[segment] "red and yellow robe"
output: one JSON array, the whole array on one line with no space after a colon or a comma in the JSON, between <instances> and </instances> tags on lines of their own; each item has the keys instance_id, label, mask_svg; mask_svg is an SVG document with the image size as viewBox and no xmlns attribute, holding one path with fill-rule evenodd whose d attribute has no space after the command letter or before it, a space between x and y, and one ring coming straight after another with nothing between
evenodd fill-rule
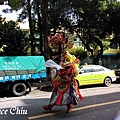
<instances>
[{"instance_id":1,"label":"red and yellow robe","mask_svg":"<svg viewBox=\"0 0 120 120\"><path fill-rule=\"evenodd\" d=\"M81 100L83 99L83 98L80 93L77 82L74 76L74 66L71 65L64 68L65 69L60 69L57 73L56 75L52 80L53 89L50 101L51 106L52 105L59 105L57 106L71 104L76 105L78 102L78 95Z\"/></svg>"}]
</instances>

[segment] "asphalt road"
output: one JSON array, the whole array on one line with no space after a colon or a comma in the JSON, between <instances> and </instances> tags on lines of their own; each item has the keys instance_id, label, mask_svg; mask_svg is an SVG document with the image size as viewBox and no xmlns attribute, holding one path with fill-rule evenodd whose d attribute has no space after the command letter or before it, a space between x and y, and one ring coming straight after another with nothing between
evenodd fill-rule
<instances>
[{"instance_id":1,"label":"asphalt road","mask_svg":"<svg viewBox=\"0 0 120 120\"><path fill-rule=\"evenodd\" d=\"M21 97L17 97L7 96L4 94L0 94L1 95L0 100L0 120L74 120L72 119L79 120L114 120L114 119L116 115L120 110L120 83L115 83L108 87L100 86L96 86L82 87L80 90L84 98L84 100L79 100L79 101L78 105L73 106L72 112L70 113L65 113L66 109L66 106L54 106L52 112L49 113L43 110L41 106L44 105L48 104L51 93L51 91L44 91L33 88L32 92L26 95Z\"/></svg>"}]
</instances>

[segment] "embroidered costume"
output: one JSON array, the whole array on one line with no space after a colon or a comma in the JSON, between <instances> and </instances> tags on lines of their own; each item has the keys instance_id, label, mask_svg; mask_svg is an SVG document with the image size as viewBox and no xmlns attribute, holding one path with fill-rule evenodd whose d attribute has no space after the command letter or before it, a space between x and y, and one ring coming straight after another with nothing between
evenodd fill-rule
<instances>
[{"instance_id":1,"label":"embroidered costume","mask_svg":"<svg viewBox=\"0 0 120 120\"><path fill-rule=\"evenodd\" d=\"M75 59L70 60L71 56L66 50L67 46L69 45L69 48L73 46L70 43L70 41L68 45L66 41L66 39L60 34L58 34L53 37L48 37L48 43L51 49L53 48L53 52L58 51L60 50L54 50L56 49L54 48L58 49L60 46L61 52L60 56L61 60L60 65L59 65L52 60L50 60L46 61L45 66L51 68L51 75L53 88L52 93L50 100L49 105L45 106L43 106L44 109L48 111L52 111L51 110L54 105L63 106L61 105L66 105L67 107L67 111L65 112L70 112L72 107L72 105L77 105L78 103L78 99L79 97L82 101L83 98L80 93L78 86L78 84L75 77L76 77L78 73L77 68L79 64L79 60L75 57L71 57Z\"/></svg>"}]
</instances>

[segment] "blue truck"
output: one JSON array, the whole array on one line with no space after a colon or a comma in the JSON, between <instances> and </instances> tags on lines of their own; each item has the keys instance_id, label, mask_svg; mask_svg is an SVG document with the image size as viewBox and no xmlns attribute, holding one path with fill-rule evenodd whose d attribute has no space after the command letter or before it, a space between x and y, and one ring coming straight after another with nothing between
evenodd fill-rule
<instances>
[{"instance_id":1,"label":"blue truck","mask_svg":"<svg viewBox=\"0 0 120 120\"><path fill-rule=\"evenodd\" d=\"M24 95L27 91L28 89L30 93L31 91L31 87L32 83L34 83L42 81L44 79L46 79L46 67L44 65L45 63L44 56L3 56L5 57L0 57L0 91L7 90L8 90L14 94L16 96L20 96Z\"/></svg>"}]
</instances>

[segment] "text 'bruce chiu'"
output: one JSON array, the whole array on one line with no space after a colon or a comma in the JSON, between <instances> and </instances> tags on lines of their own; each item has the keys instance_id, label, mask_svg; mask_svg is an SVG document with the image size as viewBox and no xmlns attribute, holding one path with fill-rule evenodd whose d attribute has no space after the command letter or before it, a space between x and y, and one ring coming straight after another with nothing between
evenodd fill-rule
<instances>
[{"instance_id":1,"label":"text 'bruce chiu'","mask_svg":"<svg viewBox=\"0 0 120 120\"><path fill-rule=\"evenodd\" d=\"M16 107L14 106L9 109L7 107L6 109L4 108L5 109L0 109L0 115L5 115L9 114L14 115L27 115L28 112L27 109L22 108L24 107Z\"/></svg>"}]
</instances>

